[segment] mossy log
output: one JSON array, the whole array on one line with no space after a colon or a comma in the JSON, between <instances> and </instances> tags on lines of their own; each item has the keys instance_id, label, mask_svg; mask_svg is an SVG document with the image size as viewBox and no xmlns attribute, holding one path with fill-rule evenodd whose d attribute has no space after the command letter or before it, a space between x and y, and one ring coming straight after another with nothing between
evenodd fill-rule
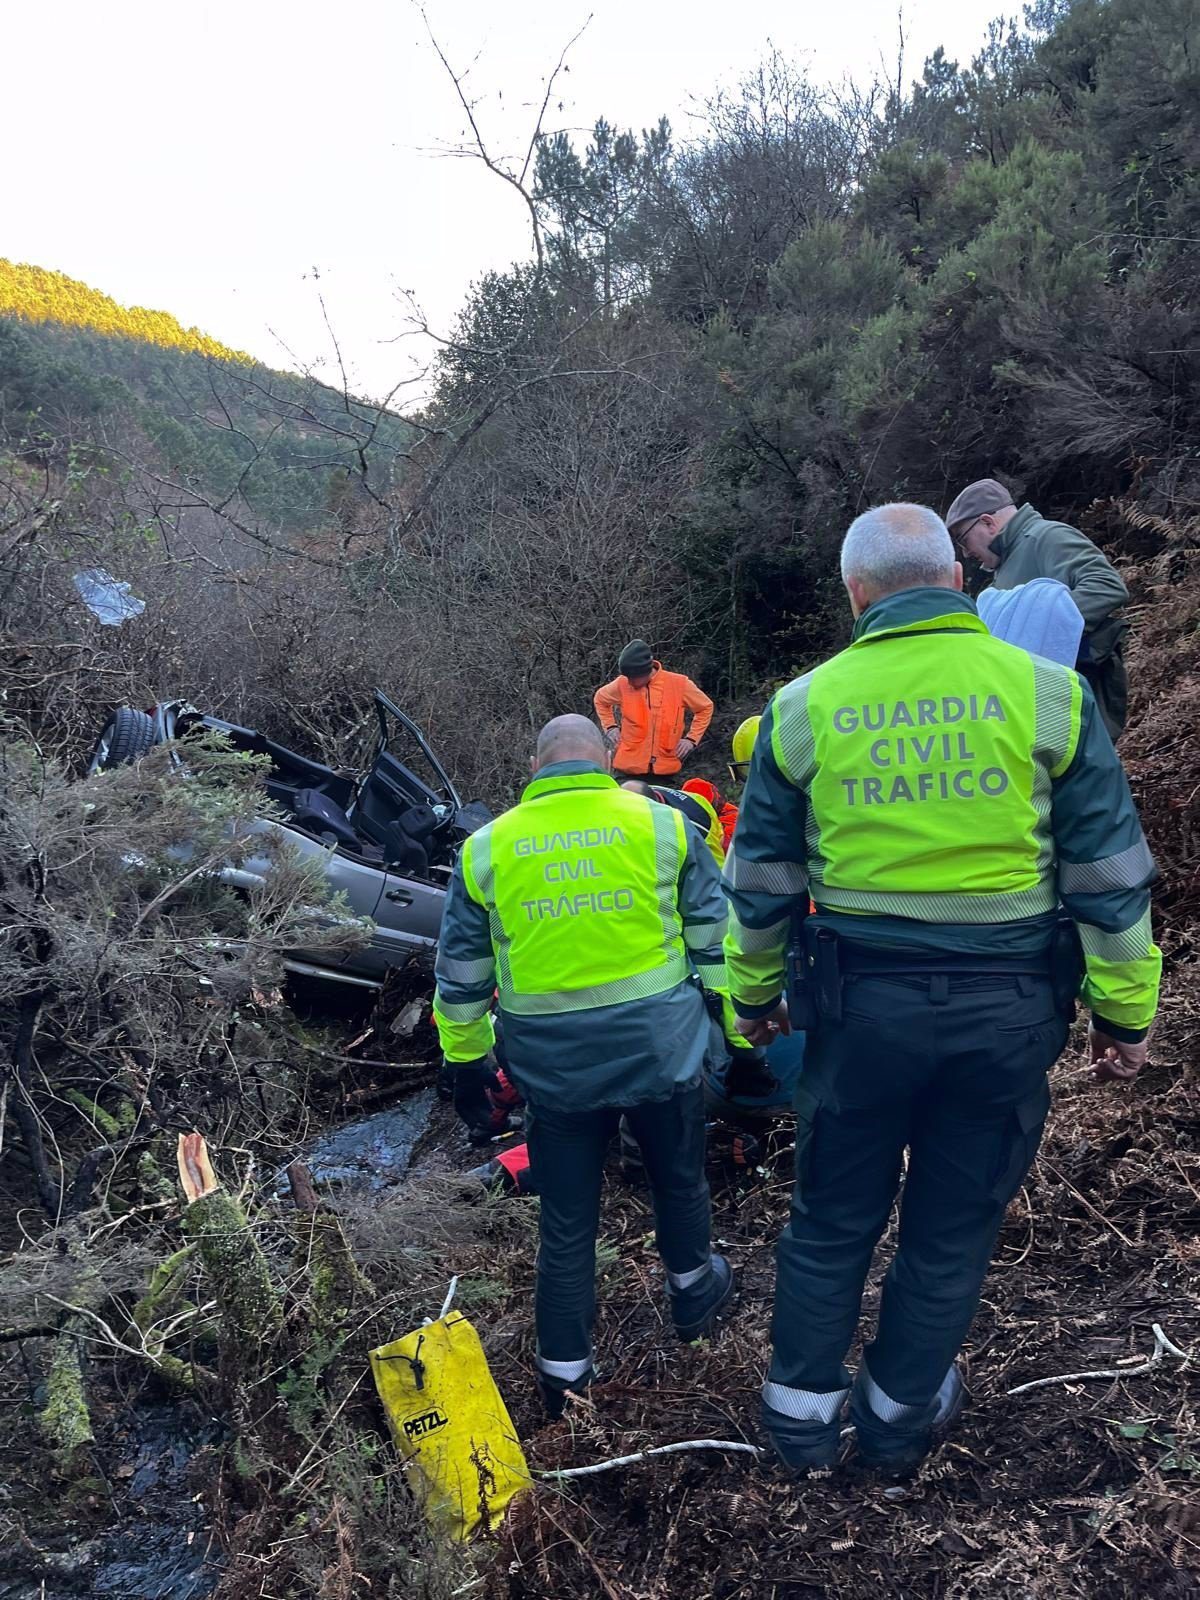
<instances>
[{"instance_id":1,"label":"mossy log","mask_svg":"<svg viewBox=\"0 0 1200 1600\"><path fill-rule=\"evenodd\" d=\"M328 1212L301 1220L301 1229L307 1231L306 1245L310 1283L310 1318L316 1331L330 1337L342 1332L356 1308L375 1297L375 1288L356 1265L338 1219Z\"/></svg>"},{"instance_id":2,"label":"mossy log","mask_svg":"<svg viewBox=\"0 0 1200 1600\"><path fill-rule=\"evenodd\" d=\"M124 1096L119 1100L115 1114L102 1107L97 1099L72 1088L64 1091L64 1098L77 1107L109 1142L114 1142L124 1134L130 1134L137 1124L138 1109L131 1099Z\"/></svg>"},{"instance_id":3,"label":"mossy log","mask_svg":"<svg viewBox=\"0 0 1200 1600\"><path fill-rule=\"evenodd\" d=\"M154 1268L146 1292L134 1307L133 1321L143 1336L154 1322L174 1310L180 1300L186 1280L187 1271L194 1254L194 1246L188 1245L179 1249Z\"/></svg>"},{"instance_id":4,"label":"mossy log","mask_svg":"<svg viewBox=\"0 0 1200 1600\"><path fill-rule=\"evenodd\" d=\"M62 1469L76 1474L80 1456L94 1440L87 1394L81 1338L86 1329L95 1337L90 1317L106 1296L101 1276L77 1228L67 1222L59 1231L58 1246L62 1256L78 1268L70 1305L55 1334L46 1382L46 1403L38 1418L43 1433L54 1449Z\"/></svg>"},{"instance_id":5,"label":"mossy log","mask_svg":"<svg viewBox=\"0 0 1200 1600\"><path fill-rule=\"evenodd\" d=\"M238 1203L221 1189L197 1199L183 1214L183 1228L189 1240L195 1244L203 1266L212 1283L220 1309L224 1331L240 1341L260 1342L273 1340L282 1327L282 1299L272 1280L266 1260L250 1229L246 1215Z\"/></svg>"},{"instance_id":6,"label":"mossy log","mask_svg":"<svg viewBox=\"0 0 1200 1600\"><path fill-rule=\"evenodd\" d=\"M195 1376L190 1364L166 1351L164 1338L155 1332L155 1325L174 1311L182 1297L195 1247L188 1245L175 1252L154 1269L146 1292L134 1307L131 1320L148 1354L155 1362L162 1376L172 1385L190 1392L195 1386Z\"/></svg>"},{"instance_id":7,"label":"mossy log","mask_svg":"<svg viewBox=\"0 0 1200 1600\"><path fill-rule=\"evenodd\" d=\"M181 1219L184 1233L195 1247L218 1301L225 1344L240 1365L248 1365L263 1344L273 1342L283 1326L283 1297L272 1279L267 1262L239 1202L217 1186L202 1136L195 1133L179 1137L179 1164L181 1181L190 1202Z\"/></svg>"},{"instance_id":8,"label":"mossy log","mask_svg":"<svg viewBox=\"0 0 1200 1600\"><path fill-rule=\"evenodd\" d=\"M175 1202L176 1192L173 1184L163 1171L152 1150L144 1150L139 1157L137 1170L140 1189L148 1201Z\"/></svg>"},{"instance_id":9,"label":"mossy log","mask_svg":"<svg viewBox=\"0 0 1200 1600\"><path fill-rule=\"evenodd\" d=\"M44 1434L55 1450L62 1465L69 1468L76 1464L79 1454L94 1442L94 1438L74 1323L76 1319L72 1319L56 1336L47 1383L47 1404L38 1417Z\"/></svg>"}]
</instances>

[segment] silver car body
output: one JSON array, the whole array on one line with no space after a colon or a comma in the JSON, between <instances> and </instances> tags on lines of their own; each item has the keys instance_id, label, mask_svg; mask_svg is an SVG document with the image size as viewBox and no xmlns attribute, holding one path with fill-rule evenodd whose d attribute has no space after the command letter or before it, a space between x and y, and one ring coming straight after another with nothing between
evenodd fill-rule
<instances>
[{"instance_id":1,"label":"silver car body","mask_svg":"<svg viewBox=\"0 0 1200 1600\"><path fill-rule=\"evenodd\" d=\"M281 839L302 858L319 858L330 889L343 897L354 916L372 920L373 928L366 946L335 962L325 953L295 951L285 963L294 973L366 988L379 988L390 969L423 952L432 958L438 940L448 880L463 839L489 818L486 806L466 805L417 725L378 689L374 698L379 729L370 763L359 773L336 772L279 745L253 730L209 716L182 699L158 704L151 712L154 743L174 742L203 729L220 732L235 746L272 759L266 788L280 816L265 815L254 824L254 831ZM242 890L262 885L271 871L272 848L223 869L222 879ZM411 747L410 764L400 759L397 747Z\"/></svg>"}]
</instances>

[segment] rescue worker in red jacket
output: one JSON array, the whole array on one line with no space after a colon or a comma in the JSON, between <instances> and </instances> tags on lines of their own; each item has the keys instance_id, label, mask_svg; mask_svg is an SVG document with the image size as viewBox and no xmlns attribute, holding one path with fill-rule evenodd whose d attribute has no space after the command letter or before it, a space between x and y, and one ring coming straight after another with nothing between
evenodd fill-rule
<instances>
[{"instance_id":1,"label":"rescue worker in red jacket","mask_svg":"<svg viewBox=\"0 0 1200 1600\"><path fill-rule=\"evenodd\" d=\"M678 773L684 760L696 749L709 725L714 702L686 675L665 670L643 640L634 640L622 650L618 660L619 675L594 693L595 714L613 753L613 771L616 778L664 779ZM690 726L684 727L690 713Z\"/></svg>"},{"instance_id":2,"label":"rescue worker in red jacket","mask_svg":"<svg viewBox=\"0 0 1200 1600\"><path fill-rule=\"evenodd\" d=\"M692 778L682 784L682 791L700 799L712 808L721 829L723 850L727 853L731 843L738 816L738 807L725 799L719 790L708 779Z\"/></svg>"}]
</instances>

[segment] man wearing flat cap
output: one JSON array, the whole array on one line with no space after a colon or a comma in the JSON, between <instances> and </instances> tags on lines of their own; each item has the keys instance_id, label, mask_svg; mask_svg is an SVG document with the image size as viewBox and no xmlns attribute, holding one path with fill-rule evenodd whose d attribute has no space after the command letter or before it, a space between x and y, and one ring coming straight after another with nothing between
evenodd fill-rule
<instances>
[{"instance_id":1,"label":"man wearing flat cap","mask_svg":"<svg viewBox=\"0 0 1200 1600\"><path fill-rule=\"evenodd\" d=\"M675 775L699 743L711 720L714 703L687 675L665 670L647 643L639 639L626 644L618 659L618 676L594 692L594 711L613 755L613 770L618 779L636 778L651 781Z\"/></svg>"},{"instance_id":2,"label":"man wearing flat cap","mask_svg":"<svg viewBox=\"0 0 1200 1600\"><path fill-rule=\"evenodd\" d=\"M971 483L955 498L946 515L946 523L961 552L992 573L992 585L999 590L1009 590L1038 578L1055 578L1067 586L1085 622L1076 668L1090 684L1106 728L1115 742L1125 723L1127 688L1122 641L1128 625L1117 613L1129 601L1128 589L1110 562L1091 540L1071 525L1043 518L1030 503L1017 507L1009 490L995 479L987 478Z\"/></svg>"}]
</instances>

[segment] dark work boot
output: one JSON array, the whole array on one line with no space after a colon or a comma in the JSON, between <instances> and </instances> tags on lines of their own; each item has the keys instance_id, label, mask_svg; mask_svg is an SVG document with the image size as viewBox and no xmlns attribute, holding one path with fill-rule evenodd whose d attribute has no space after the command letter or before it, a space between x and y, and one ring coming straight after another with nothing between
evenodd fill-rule
<instances>
[{"instance_id":1,"label":"dark work boot","mask_svg":"<svg viewBox=\"0 0 1200 1600\"><path fill-rule=\"evenodd\" d=\"M872 1379L864 1361L851 1392L850 1415L856 1431L858 1456L862 1464L880 1473L897 1478L911 1475L958 1418L968 1394L956 1364L950 1367L936 1396L925 1406L906 1405L892 1400Z\"/></svg>"},{"instance_id":2,"label":"dark work boot","mask_svg":"<svg viewBox=\"0 0 1200 1600\"><path fill-rule=\"evenodd\" d=\"M699 1269L699 1275L685 1274L682 1286L673 1281L673 1275L668 1272L668 1288L672 1321L679 1340L689 1342L705 1336L710 1332L717 1316L731 1299L735 1285L733 1270L723 1255L712 1253L708 1267Z\"/></svg>"},{"instance_id":3,"label":"dark work boot","mask_svg":"<svg viewBox=\"0 0 1200 1600\"><path fill-rule=\"evenodd\" d=\"M795 1390L768 1381L763 1387L762 1423L771 1443L784 1464L793 1471L831 1467L837 1462L841 1443L842 1416L849 1391L845 1389L824 1393Z\"/></svg>"},{"instance_id":4,"label":"dark work boot","mask_svg":"<svg viewBox=\"0 0 1200 1600\"><path fill-rule=\"evenodd\" d=\"M539 1367L535 1374L538 1391L548 1416L555 1421L563 1415L568 1392L577 1396L583 1395L596 1377L595 1368L589 1364L579 1376L569 1378L545 1371L539 1359ZM565 1366L567 1363L547 1363L547 1365Z\"/></svg>"}]
</instances>

